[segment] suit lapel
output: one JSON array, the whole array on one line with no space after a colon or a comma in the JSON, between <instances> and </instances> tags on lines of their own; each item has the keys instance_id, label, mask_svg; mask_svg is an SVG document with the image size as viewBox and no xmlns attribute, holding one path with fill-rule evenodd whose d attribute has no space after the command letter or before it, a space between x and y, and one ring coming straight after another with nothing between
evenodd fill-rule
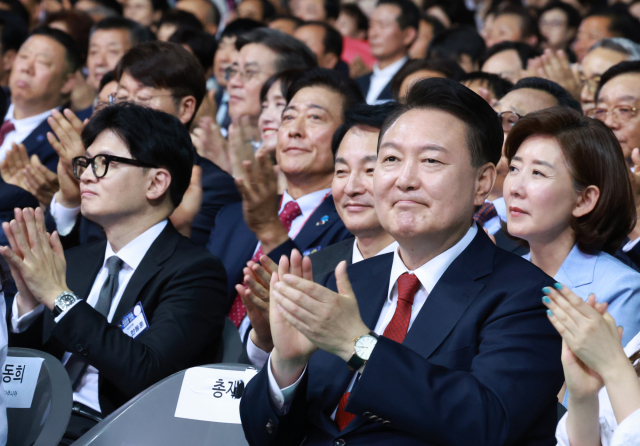
<instances>
[{"instance_id":1,"label":"suit lapel","mask_svg":"<svg viewBox=\"0 0 640 446\"><path fill-rule=\"evenodd\" d=\"M169 221L164 229L150 247L143 259L136 269L125 289L112 320L113 324L119 322L124 316L140 299L140 293L142 289L162 268L162 264L174 251L177 244L180 239L180 235Z\"/></svg>"},{"instance_id":2,"label":"suit lapel","mask_svg":"<svg viewBox=\"0 0 640 446\"><path fill-rule=\"evenodd\" d=\"M295 242L303 251L309 249L317 248L321 249L323 246L316 247L314 244L320 237L334 225L342 222L341 221L335 208L333 197L329 194L307 220L295 238ZM324 219L325 223L321 223Z\"/></svg>"}]
</instances>

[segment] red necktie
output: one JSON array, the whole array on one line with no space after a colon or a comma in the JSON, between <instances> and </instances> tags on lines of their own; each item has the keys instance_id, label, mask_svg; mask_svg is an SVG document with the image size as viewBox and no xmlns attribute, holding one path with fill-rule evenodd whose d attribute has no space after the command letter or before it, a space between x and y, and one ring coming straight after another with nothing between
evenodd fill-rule
<instances>
[{"instance_id":1,"label":"red necktie","mask_svg":"<svg viewBox=\"0 0 640 446\"><path fill-rule=\"evenodd\" d=\"M0 127L0 146L4 141L5 135L15 130L15 128L14 124L8 121L5 121Z\"/></svg>"},{"instance_id":2,"label":"red necktie","mask_svg":"<svg viewBox=\"0 0 640 446\"><path fill-rule=\"evenodd\" d=\"M473 217L476 222L484 226L486 222L487 222L498 215L495 207L493 203L486 201L482 206L478 212Z\"/></svg>"},{"instance_id":3,"label":"red necktie","mask_svg":"<svg viewBox=\"0 0 640 446\"><path fill-rule=\"evenodd\" d=\"M413 301L417 290L420 284L419 279L414 274L404 273L398 279L398 300L395 312L391 320L384 331L383 336L402 344L407 332L411 317ZM346 392L341 399L338 406L335 417L335 421L341 431L355 418L356 415L343 411L347 404L350 392Z\"/></svg>"},{"instance_id":4,"label":"red necktie","mask_svg":"<svg viewBox=\"0 0 640 446\"><path fill-rule=\"evenodd\" d=\"M286 203L282 211L279 216L281 222L287 232L290 230L292 222L294 219L301 215L301 210L296 201L291 201ZM229 317L234 324L239 327L246 313L246 309L241 299L239 293L236 297L229 313ZM261 245L252 258L251 261L258 263L260 258L264 253Z\"/></svg>"}]
</instances>

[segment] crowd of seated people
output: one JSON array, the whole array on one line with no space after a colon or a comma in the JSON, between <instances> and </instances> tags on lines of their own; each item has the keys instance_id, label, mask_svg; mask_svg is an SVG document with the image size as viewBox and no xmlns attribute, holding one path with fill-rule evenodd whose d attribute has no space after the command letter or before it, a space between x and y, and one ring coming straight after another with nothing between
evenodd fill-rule
<instances>
[{"instance_id":1,"label":"crowd of seated people","mask_svg":"<svg viewBox=\"0 0 640 446\"><path fill-rule=\"evenodd\" d=\"M0 282L0 364L13 346L34 349L54 355L68 372L74 407L61 444L73 443L132 398L175 372L221 361L225 324L243 347L234 361L260 369L245 389L239 408L243 431L250 445L290 445L640 445L640 0L99 0L57 1L0 0ZM7 442L6 399L0 397L0 446ZM126 322L134 311L144 313L144 324L133 331Z\"/></svg>"}]
</instances>

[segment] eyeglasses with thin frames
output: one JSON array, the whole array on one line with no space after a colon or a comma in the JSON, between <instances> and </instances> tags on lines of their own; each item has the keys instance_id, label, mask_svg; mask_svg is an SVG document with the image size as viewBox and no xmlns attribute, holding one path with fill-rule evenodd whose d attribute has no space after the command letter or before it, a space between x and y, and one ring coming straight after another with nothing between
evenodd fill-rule
<instances>
[{"instance_id":1,"label":"eyeglasses with thin frames","mask_svg":"<svg viewBox=\"0 0 640 446\"><path fill-rule=\"evenodd\" d=\"M124 102L129 102L142 105L148 105L154 98L173 96L172 92L165 94L160 94L154 95L147 97L136 97L130 98L126 96L121 96L114 94L110 94L108 97L110 106L112 105Z\"/></svg>"},{"instance_id":2,"label":"eyeglasses with thin frames","mask_svg":"<svg viewBox=\"0 0 640 446\"><path fill-rule=\"evenodd\" d=\"M241 70L238 67L232 66L225 68L225 80L230 81L237 73L244 82L250 81L254 77L261 73L261 71L253 69Z\"/></svg>"},{"instance_id":3,"label":"eyeglasses with thin frames","mask_svg":"<svg viewBox=\"0 0 640 446\"><path fill-rule=\"evenodd\" d=\"M496 113L501 122L504 133L508 133L513 127L522 117L522 116L517 113L510 111L503 111L505 112Z\"/></svg>"},{"instance_id":4,"label":"eyeglasses with thin frames","mask_svg":"<svg viewBox=\"0 0 640 446\"><path fill-rule=\"evenodd\" d=\"M637 108L627 105L616 105L610 110L600 107L593 108L584 113L589 117L603 121L605 121L608 115L611 114L613 120L621 124L625 124L637 115Z\"/></svg>"},{"instance_id":5,"label":"eyeglasses with thin frames","mask_svg":"<svg viewBox=\"0 0 640 446\"><path fill-rule=\"evenodd\" d=\"M100 154L90 158L83 156L76 157L72 159L73 172L75 177L79 180L90 164L96 178L102 178L107 174L110 163L115 162L145 168L157 168L158 166L133 159L104 154Z\"/></svg>"}]
</instances>

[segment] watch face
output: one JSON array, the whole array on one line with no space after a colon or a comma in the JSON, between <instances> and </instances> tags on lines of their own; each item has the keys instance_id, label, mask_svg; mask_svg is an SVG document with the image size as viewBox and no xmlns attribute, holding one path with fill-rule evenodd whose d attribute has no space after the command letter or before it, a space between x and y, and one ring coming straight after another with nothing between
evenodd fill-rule
<instances>
[{"instance_id":1,"label":"watch face","mask_svg":"<svg viewBox=\"0 0 640 446\"><path fill-rule=\"evenodd\" d=\"M378 340L374 336L366 335L359 338L355 345L355 352L357 356L364 360L368 360Z\"/></svg>"},{"instance_id":2,"label":"watch face","mask_svg":"<svg viewBox=\"0 0 640 446\"><path fill-rule=\"evenodd\" d=\"M62 294L62 295L57 298L59 299L56 299L56 304L60 307L65 308L69 306L74 303L77 299L73 294Z\"/></svg>"}]
</instances>

